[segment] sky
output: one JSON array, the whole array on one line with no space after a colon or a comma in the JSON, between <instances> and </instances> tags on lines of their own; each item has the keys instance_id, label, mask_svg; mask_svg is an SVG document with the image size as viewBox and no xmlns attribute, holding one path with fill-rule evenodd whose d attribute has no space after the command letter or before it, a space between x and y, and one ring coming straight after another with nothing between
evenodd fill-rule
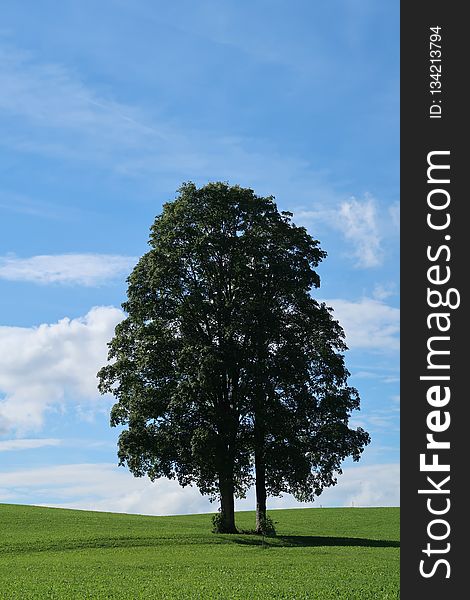
<instances>
[{"instance_id":1,"label":"sky","mask_svg":"<svg viewBox=\"0 0 470 600\"><path fill-rule=\"evenodd\" d=\"M194 487L180 488L175 481L136 478L117 464L116 444L119 431L108 426L113 397L98 394L96 373L107 361L107 344L123 314L120 304L126 300L126 278L147 246L150 225L183 182L225 181L254 189L258 195L274 195L280 210L292 210L295 224L306 226L328 255L318 269L322 282L314 297L327 302L347 334L346 364L361 398L361 410L352 414L351 425L364 427L373 438L358 464L346 460L337 485L325 491L312 506L395 506L399 504L399 3L393 0L213 0L164 2L147 0L4 1L0 29L0 502L162 515L215 511L216 507ZM268 508L307 506L286 495L268 501ZM235 505L241 510L255 508L253 491Z\"/></svg>"}]
</instances>

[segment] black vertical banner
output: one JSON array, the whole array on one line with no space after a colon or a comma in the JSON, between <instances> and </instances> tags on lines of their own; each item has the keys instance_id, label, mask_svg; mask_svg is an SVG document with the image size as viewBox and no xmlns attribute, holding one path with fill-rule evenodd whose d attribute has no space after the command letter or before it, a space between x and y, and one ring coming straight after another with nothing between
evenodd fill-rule
<instances>
[{"instance_id":1,"label":"black vertical banner","mask_svg":"<svg viewBox=\"0 0 470 600\"><path fill-rule=\"evenodd\" d=\"M429 0L421 3L411 2L401 4L401 349L401 598L405 600L444 598L449 600L467 597L470 572L468 547L470 492L467 484L470 434L469 427L469 392L465 381L470 373L468 294L470 239L468 212L470 195L465 182L469 174L467 140L470 132L468 114L467 56L468 24L464 16L465 3Z\"/></svg>"}]
</instances>

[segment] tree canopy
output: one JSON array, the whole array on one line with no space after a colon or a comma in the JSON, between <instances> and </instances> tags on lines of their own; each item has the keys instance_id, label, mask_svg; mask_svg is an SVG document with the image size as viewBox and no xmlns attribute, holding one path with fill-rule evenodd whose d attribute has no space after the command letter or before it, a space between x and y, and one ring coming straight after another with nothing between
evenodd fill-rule
<instances>
[{"instance_id":1,"label":"tree canopy","mask_svg":"<svg viewBox=\"0 0 470 600\"><path fill-rule=\"evenodd\" d=\"M195 484L202 493L220 501L219 531L235 532L234 496L243 496L256 479L257 505L257 529L262 532L266 522L266 496L289 492L301 500L309 500L333 483L345 457L357 460L370 438L365 431L347 426L351 411L359 408L358 392L346 384L349 374L344 365L344 333L328 307L312 298L310 291L321 283L315 269L326 254L304 228L292 223L292 213L279 212L272 197L258 197L252 190L217 182L198 188L192 183L183 184L175 200L166 204L150 229L149 251L141 258L128 279L127 301L123 305L127 317L118 325L109 347L109 363L98 372L100 392L111 392L117 400L111 412L111 424L127 427L119 434L118 457L137 476L177 478L181 485Z\"/></svg>"}]
</instances>

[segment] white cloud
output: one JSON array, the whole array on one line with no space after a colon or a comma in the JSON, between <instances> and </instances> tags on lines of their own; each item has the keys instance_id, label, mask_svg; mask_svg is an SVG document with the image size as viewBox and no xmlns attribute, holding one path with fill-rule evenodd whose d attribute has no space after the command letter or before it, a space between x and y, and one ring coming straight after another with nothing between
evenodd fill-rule
<instances>
[{"instance_id":1,"label":"white cloud","mask_svg":"<svg viewBox=\"0 0 470 600\"><path fill-rule=\"evenodd\" d=\"M63 410L67 404L104 406L103 401L97 390L96 372L107 362L107 342L113 337L115 325L123 318L123 312L116 307L93 307L84 317L72 319L65 318L53 324L43 324L37 327L26 328L0 326L0 392L4 397L0 402L0 420L4 431L15 429L21 434L41 429L46 411Z\"/></svg>"},{"instance_id":2,"label":"white cloud","mask_svg":"<svg viewBox=\"0 0 470 600\"><path fill-rule=\"evenodd\" d=\"M375 284L372 294L374 299L382 301L396 294L396 286L395 282L390 282L383 284Z\"/></svg>"},{"instance_id":3,"label":"white cloud","mask_svg":"<svg viewBox=\"0 0 470 600\"><path fill-rule=\"evenodd\" d=\"M0 279L15 281L26 281L43 284L54 283L78 284L88 286L99 285L117 276L128 274L138 259L134 257L106 254L91 254L40 255L27 258L19 258L13 255L0 257Z\"/></svg>"},{"instance_id":4,"label":"white cloud","mask_svg":"<svg viewBox=\"0 0 470 600\"><path fill-rule=\"evenodd\" d=\"M59 439L51 438L40 438L32 439L25 438L21 439L0 440L0 452L5 451L12 451L34 449L51 446L58 446L63 442Z\"/></svg>"},{"instance_id":5,"label":"white cloud","mask_svg":"<svg viewBox=\"0 0 470 600\"><path fill-rule=\"evenodd\" d=\"M317 501L325 506L354 506L358 507L379 506L400 506L400 468L398 463L352 467L344 470L344 474L340 476L338 485L327 490Z\"/></svg>"},{"instance_id":6,"label":"white cloud","mask_svg":"<svg viewBox=\"0 0 470 600\"><path fill-rule=\"evenodd\" d=\"M334 316L344 328L346 335L346 343L352 350L357 348L379 352L387 352L399 350L399 309L386 304L378 300L369 298L363 298L357 302L340 299L326 300L326 303L334 309Z\"/></svg>"},{"instance_id":7,"label":"white cloud","mask_svg":"<svg viewBox=\"0 0 470 600\"><path fill-rule=\"evenodd\" d=\"M357 266L368 268L377 266L381 264L383 257L383 252L381 246L381 241L377 219L377 209L375 201L370 197L360 201L354 198L342 203L339 210L339 218L338 225L347 240L351 242L354 248L354 254Z\"/></svg>"},{"instance_id":8,"label":"white cloud","mask_svg":"<svg viewBox=\"0 0 470 600\"><path fill-rule=\"evenodd\" d=\"M396 229L398 230L400 227L400 203L397 201L390 205L388 210L390 217L391 221L391 225Z\"/></svg>"},{"instance_id":9,"label":"white cloud","mask_svg":"<svg viewBox=\"0 0 470 600\"><path fill-rule=\"evenodd\" d=\"M0 486L10 497L15 496L17 502L22 502L72 508L118 512L153 514L176 514L208 512L216 510L215 506L194 487L181 488L176 481L162 479L152 483L147 477L135 478L125 469L109 463L101 464L68 464L0 473Z\"/></svg>"},{"instance_id":10,"label":"white cloud","mask_svg":"<svg viewBox=\"0 0 470 600\"><path fill-rule=\"evenodd\" d=\"M348 200L340 202L336 207L310 210L302 209L295 210L294 220L305 225L324 224L341 233L352 249L349 257L355 259L355 267L366 268L376 267L382 264L384 256L382 245L385 230L388 229L386 222L380 217L378 205L375 199L368 195L362 201L353 197Z\"/></svg>"},{"instance_id":11,"label":"white cloud","mask_svg":"<svg viewBox=\"0 0 470 600\"><path fill-rule=\"evenodd\" d=\"M193 487L181 488L176 481L161 479L153 483L147 478L134 478L127 470L108 463L100 464L70 464L0 473L0 500L5 500L68 508L160 515L214 512L218 506L204 497ZM345 468L343 474L338 477L338 485L328 489L313 503L298 503L290 495L268 499L268 509L316 506L397 506L399 502L399 464L385 464ZM254 493L252 489L245 499L236 502L236 510L254 510Z\"/></svg>"},{"instance_id":12,"label":"white cloud","mask_svg":"<svg viewBox=\"0 0 470 600\"><path fill-rule=\"evenodd\" d=\"M27 328L17 327L0 327L0 394L4 396L0 401L0 416L4 433L15 429L23 436L25 432L41 430L46 412L62 410L71 405L84 418L99 407L107 411L109 402L98 395L96 373L106 362L108 341L113 337L115 325L124 317L122 310L112 307L94 307L83 317L72 319L65 318L56 323ZM352 350L356 348L387 353L398 350L399 310L369 297L356 302L339 299L330 299L326 303L334 308L334 314L345 330L347 343Z\"/></svg>"},{"instance_id":13,"label":"white cloud","mask_svg":"<svg viewBox=\"0 0 470 600\"><path fill-rule=\"evenodd\" d=\"M399 469L399 464L395 463L373 465L345 467L342 474L338 476L338 481L337 485L325 489L321 495L312 503L299 503L291 496L286 494L282 498L268 498L268 509L306 507L342 507L399 506L400 502L399 491L400 482ZM255 505L254 491L251 491L246 500L237 501L237 510L252 510Z\"/></svg>"}]
</instances>

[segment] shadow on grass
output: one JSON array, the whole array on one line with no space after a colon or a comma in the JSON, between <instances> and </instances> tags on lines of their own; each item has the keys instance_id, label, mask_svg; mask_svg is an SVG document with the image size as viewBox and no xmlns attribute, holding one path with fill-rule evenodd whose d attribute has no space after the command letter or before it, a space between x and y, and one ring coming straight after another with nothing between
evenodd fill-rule
<instances>
[{"instance_id":1,"label":"shadow on grass","mask_svg":"<svg viewBox=\"0 0 470 600\"><path fill-rule=\"evenodd\" d=\"M78 550L129 548L152 548L175 546L210 546L222 544L231 544L257 546L265 548L308 547L393 547L398 548L400 545L399 541L361 538L343 537L287 535L279 535L271 537L263 536L245 531L234 535L230 534L216 535L211 534L201 535L186 535L182 536L138 537L127 536L117 537L101 537L81 539L35 540L0 545L0 555L9 553L20 554L38 552L58 552Z\"/></svg>"},{"instance_id":2,"label":"shadow on grass","mask_svg":"<svg viewBox=\"0 0 470 600\"><path fill-rule=\"evenodd\" d=\"M238 537L233 540L235 543L245 545L260 545L274 547L307 547L344 546L367 547L400 547L400 542L395 540L382 540L363 538L341 537L315 536L281 536L271 537Z\"/></svg>"}]
</instances>

